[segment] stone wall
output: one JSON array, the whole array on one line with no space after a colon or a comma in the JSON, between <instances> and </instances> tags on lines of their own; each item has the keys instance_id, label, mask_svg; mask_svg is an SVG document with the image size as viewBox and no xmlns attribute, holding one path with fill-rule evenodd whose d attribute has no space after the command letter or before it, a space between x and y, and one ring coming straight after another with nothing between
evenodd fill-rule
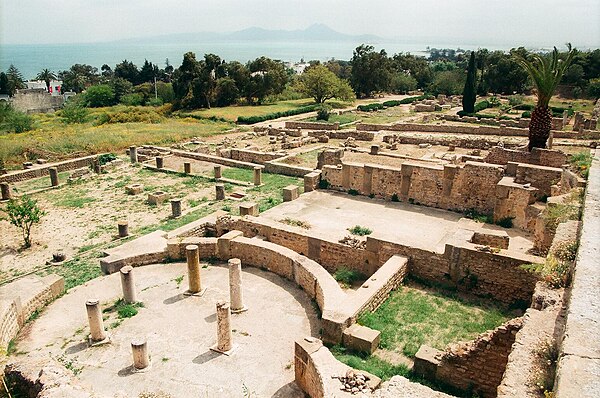
<instances>
[{"instance_id":1,"label":"stone wall","mask_svg":"<svg viewBox=\"0 0 600 398\"><path fill-rule=\"evenodd\" d=\"M43 89L26 89L24 90L18 90L12 98L10 102L11 104L16 110L27 113L43 113L56 111L62 107L65 101L63 96L54 96L48 93Z\"/></svg>"},{"instance_id":2,"label":"stone wall","mask_svg":"<svg viewBox=\"0 0 600 398\"><path fill-rule=\"evenodd\" d=\"M561 181L563 169L559 168L525 164L522 163L518 165L517 164L516 175L514 182L520 184L530 184L538 189L536 195L538 198L551 196L551 187Z\"/></svg>"},{"instance_id":3,"label":"stone wall","mask_svg":"<svg viewBox=\"0 0 600 398\"><path fill-rule=\"evenodd\" d=\"M157 150L162 151L170 151L173 155L207 162L217 164L233 167L243 168L248 169L252 169L256 166L260 166L259 164L235 160L213 155L192 152L173 149L169 149L155 146L148 146L148 148Z\"/></svg>"},{"instance_id":4,"label":"stone wall","mask_svg":"<svg viewBox=\"0 0 600 398\"><path fill-rule=\"evenodd\" d=\"M231 148L229 152L230 156L229 157L234 160L250 163L264 164L269 161L283 157L286 153L265 152L250 150L243 149Z\"/></svg>"},{"instance_id":5,"label":"stone wall","mask_svg":"<svg viewBox=\"0 0 600 398\"><path fill-rule=\"evenodd\" d=\"M298 129L323 130L339 130L339 123L329 123L309 122L287 121L285 123L285 129Z\"/></svg>"},{"instance_id":6,"label":"stone wall","mask_svg":"<svg viewBox=\"0 0 600 398\"><path fill-rule=\"evenodd\" d=\"M442 145L452 145L459 148L480 149L488 149L501 144L506 148L522 146L522 143L506 143L503 139L496 136L492 136L484 138L472 137L474 138L460 138L449 135L424 135L421 137L407 136L403 136L401 132L400 134L386 135L383 136L383 141L388 142L392 140L400 144L409 144L416 145L421 144Z\"/></svg>"},{"instance_id":7,"label":"stone wall","mask_svg":"<svg viewBox=\"0 0 600 398\"><path fill-rule=\"evenodd\" d=\"M315 170L309 168L291 165L290 164L282 163L278 160L276 161L270 161L265 163L264 171L268 173L279 174L294 177L303 177L308 174Z\"/></svg>"},{"instance_id":8,"label":"stone wall","mask_svg":"<svg viewBox=\"0 0 600 398\"><path fill-rule=\"evenodd\" d=\"M531 152L507 149L499 147L493 147L486 157L484 162L496 164L505 165L510 162L534 164L543 166L559 168L567 163L567 155L561 151L537 148L534 148Z\"/></svg>"},{"instance_id":9,"label":"stone wall","mask_svg":"<svg viewBox=\"0 0 600 398\"><path fill-rule=\"evenodd\" d=\"M376 135L374 132L357 130L345 129L346 130L332 131L309 131L308 135L312 137L319 137L325 135L331 139L342 139L353 138L360 141L373 141Z\"/></svg>"},{"instance_id":10,"label":"stone wall","mask_svg":"<svg viewBox=\"0 0 600 398\"><path fill-rule=\"evenodd\" d=\"M59 172L76 169L84 167L91 167L94 161L99 156L95 155L85 157L54 163L30 169L13 172L4 175L0 175L0 182L14 183L49 175L48 169L55 166Z\"/></svg>"}]
</instances>

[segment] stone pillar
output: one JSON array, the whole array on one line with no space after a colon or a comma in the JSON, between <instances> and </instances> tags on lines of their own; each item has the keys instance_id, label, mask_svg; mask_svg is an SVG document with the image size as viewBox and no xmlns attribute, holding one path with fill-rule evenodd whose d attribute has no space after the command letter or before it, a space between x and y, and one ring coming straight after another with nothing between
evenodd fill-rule
<instances>
[{"instance_id":1,"label":"stone pillar","mask_svg":"<svg viewBox=\"0 0 600 398\"><path fill-rule=\"evenodd\" d=\"M1 197L2 200L7 200L11 199L12 195L11 194L11 189L9 184L7 183L0 183Z\"/></svg>"},{"instance_id":2,"label":"stone pillar","mask_svg":"<svg viewBox=\"0 0 600 398\"><path fill-rule=\"evenodd\" d=\"M187 174L191 174L191 163L189 162L184 162L184 173Z\"/></svg>"},{"instance_id":3,"label":"stone pillar","mask_svg":"<svg viewBox=\"0 0 600 398\"><path fill-rule=\"evenodd\" d=\"M242 281L241 274L241 260L237 258L233 258L228 261L229 269L230 300L231 306L231 312L236 313L247 311L243 303Z\"/></svg>"},{"instance_id":4,"label":"stone pillar","mask_svg":"<svg viewBox=\"0 0 600 398\"><path fill-rule=\"evenodd\" d=\"M92 167L95 173L100 174L101 174L102 170L100 163L97 157L92 160Z\"/></svg>"},{"instance_id":5,"label":"stone pillar","mask_svg":"<svg viewBox=\"0 0 600 398\"><path fill-rule=\"evenodd\" d=\"M125 266L120 269L121 284L122 286L123 298L126 303L136 303L136 295L134 279L133 272L133 266Z\"/></svg>"},{"instance_id":6,"label":"stone pillar","mask_svg":"<svg viewBox=\"0 0 600 398\"><path fill-rule=\"evenodd\" d=\"M171 202L172 216L173 218L177 218L181 216L182 212L181 205L181 199L173 199L169 202Z\"/></svg>"},{"instance_id":7,"label":"stone pillar","mask_svg":"<svg viewBox=\"0 0 600 398\"><path fill-rule=\"evenodd\" d=\"M216 349L220 352L225 352L229 351L233 348L232 343L231 321L230 323L231 316L229 304L224 301L218 301L216 305L217 315L217 344Z\"/></svg>"},{"instance_id":8,"label":"stone pillar","mask_svg":"<svg viewBox=\"0 0 600 398\"><path fill-rule=\"evenodd\" d=\"M219 200L224 200L225 198L225 188L224 184L216 184L215 189L216 187L216 199Z\"/></svg>"},{"instance_id":9,"label":"stone pillar","mask_svg":"<svg viewBox=\"0 0 600 398\"><path fill-rule=\"evenodd\" d=\"M190 295L198 294L202 291L200 271L199 256L199 249L197 245L186 245L186 253L188 273L188 281L189 287L186 293Z\"/></svg>"},{"instance_id":10,"label":"stone pillar","mask_svg":"<svg viewBox=\"0 0 600 398\"><path fill-rule=\"evenodd\" d=\"M93 344L95 342L100 342L106 339L107 337L103 324L102 313L100 308L98 299L89 299L86 303L86 307L90 330L90 338Z\"/></svg>"},{"instance_id":11,"label":"stone pillar","mask_svg":"<svg viewBox=\"0 0 600 398\"><path fill-rule=\"evenodd\" d=\"M214 177L215 179L219 179L222 178L222 169L220 165L215 165L214 168Z\"/></svg>"},{"instance_id":12,"label":"stone pillar","mask_svg":"<svg viewBox=\"0 0 600 398\"><path fill-rule=\"evenodd\" d=\"M371 145L370 152L371 155L378 155L380 147L379 145Z\"/></svg>"},{"instance_id":13,"label":"stone pillar","mask_svg":"<svg viewBox=\"0 0 600 398\"><path fill-rule=\"evenodd\" d=\"M59 185L58 171L57 168L53 167L50 167L48 170L49 172L51 184L51 186L55 187Z\"/></svg>"},{"instance_id":14,"label":"stone pillar","mask_svg":"<svg viewBox=\"0 0 600 398\"><path fill-rule=\"evenodd\" d=\"M565 109L563 112L562 126L563 130L568 123L568 110Z\"/></svg>"},{"instance_id":15,"label":"stone pillar","mask_svg":"<svg viewBox=\"0 0 600 398\"><path fill-rule=\"evenodd\" d=\"M262 168L259 166L255 166L253 170L254 172L254 185L257 186L261 185L262 181L261 175L262 173Z\"/></svg>"},{"instance_id":16,"label":"stone pillar","mask_svg":"<svg viewBox=\"0 0 600 398\"><path fill-rule=\"evenodd\" d=\"M126 221L119 221L118 224L118 234L120 238L126 237L129 235L128 230L128 222Z\"/></svg>"},{"instance_id":17,"label":"stone pillar","mask_svg":"<svg viewBox=\"0 0 600 398\"><path fill-rule=\"evenodd\" d=\"M551 130L549 134L548 140L547 143L547 149L552 149L553 145L553 141L554 135L553 131Z\"/></svg>"},{"instance_id":18,"label":"stone pillar","mask_svg":"<svg viewBox=\"0 0 600 398\"><path fill-rule=\"evenodd\" d=\"M158 169L162 169L164 164L164 158L161 156L157 156L156 159L156 166Z\"/></svg>"},{"instance_id":19,"label":"stone pillar","mask_svg":"<svg viewBox=\"0 0 600 398\"><path fill-rule=\"evenodd\" d=\"M131 163L136 163L138 162L137 147L135 146L130 146L129 150L130 158Z\"/></svg>"},{"instance_id":20,"label":"stone pillar","mask_svg":"<svg viewBox=\"0 0 600 398\"><path fill-rule=\"evenodd\" d=\"M138 340L133 340L131 343L132 352L133 356L133 365L135 369L140 370L147 368L149 365L149 356L147 346L147 341L140 339Z\"/></svg>"}]
</instances>

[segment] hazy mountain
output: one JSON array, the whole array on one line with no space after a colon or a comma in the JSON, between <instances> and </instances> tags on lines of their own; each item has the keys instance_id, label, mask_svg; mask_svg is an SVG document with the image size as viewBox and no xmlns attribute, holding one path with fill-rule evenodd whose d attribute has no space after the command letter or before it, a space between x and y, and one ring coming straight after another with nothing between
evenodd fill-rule
<instances>
[{"instance_id":1,"label":"hazy mountain","mask_svg":"<svg viewBox=\"0 0 600 398\"><path fill-rule=\"evenodd\" d=\"M120 43L132 43L147 42L151 41L155 43L186 42L234 41L337 41L369 42L383 40L379 37L374 35L351 35L338 32L322 24L315 24L303 30L271 30L257 27L253 27L234 32L226 33L205 32L172 34L148 37L119 40Z\"/></svg>"}]
</instances>

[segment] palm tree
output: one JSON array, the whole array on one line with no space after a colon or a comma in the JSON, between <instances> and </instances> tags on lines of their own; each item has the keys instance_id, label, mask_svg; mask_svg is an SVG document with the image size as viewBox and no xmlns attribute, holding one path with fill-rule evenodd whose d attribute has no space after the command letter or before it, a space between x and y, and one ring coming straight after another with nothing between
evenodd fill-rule
<instances>
[{"instance_id":1,"label":"palm tree","mask_svg":"<svg viewBox=\"0 0 600 398\"><path fill-rule=\"evenodd\" d=\"M49 91L50 93L50 81L55 79L57 78L55 74L49 70L47 69L43 69L36 77L36 79L45 81L48 93Z\"/></svg>"},{"instance_id":2,"label":"palm tree","mask_svg":"<svg viewBox=\"0 0 600 398\"><path fill-rule=\"evenodd\" d=\"M529 74L536 88L537 103L531 115L531 120L529 126L529 137L528 150L531 151L534 147L545 148L551 130L552 114L549 108L549 102L557 87L565 71L571 63L576 51L572 47L569 42L567 46L569 50L565 60L559 59L559 52L555 46L551 56L542 56L538 54L533 54L529 60L518 54L514 56L516 60Z\"/></svg>"}]
</instances>

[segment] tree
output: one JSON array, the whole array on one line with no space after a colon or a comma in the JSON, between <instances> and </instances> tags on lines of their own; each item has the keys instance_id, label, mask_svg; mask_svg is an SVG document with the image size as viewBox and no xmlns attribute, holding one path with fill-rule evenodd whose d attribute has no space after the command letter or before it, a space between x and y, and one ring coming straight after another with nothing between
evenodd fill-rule
<instances>
[{"instance_id":1,"label":"tree","mask_svg":"<svg viewBox=\"0 0 600 398\"><path fill-rule=\"evenodd\" d=\"M527 53L523 47L518 49L514 49L508 54L501 51L494 51L488 54L484 54L485 58L482 72L481 84L483 91L488 92L505 94L522 93L528 89L528 74L515 60L514 54L522 54L526 57Z\"/></svg>"},{"instance_id":2,"label":"tree","mask_svg":"<svg viewBox=\"0 0 600 398\"><path fill-rule=\"evenodd\" d=\"M90 87L86 90L85 95L85 102L88 107L101 107L110 106L115 103L115 94L111 86L105 84L103 85L98 85Z\"/></svg>"},{"instance_id":3,"label":"tree","mask_svg":"<svg viewBox=\"0 0 600 398\"><path fill-rule=\"evenodd\" d=\"M182 64L173 74L173 87L177 106L186 107L193 107L197 104L195 100L191 89L192 81L200 76L200 65L193 52L188 52L184 54Z\"/></svg>"},{"instance_id":4,"label":"tree","mask_svg":"<svg viewBox=\"0 0 600 398\"><path fill-rule=\"evenodd\" d=\"M47 69L43 69L42 71L37 74L36 79L39 80L43 80L46 84L47 91L50 92L50 83L51 81L56 79L56 75L54 73Z\"/></svg>"},{"instance_id":5,"label":"tree","mask_svg":"<svg viewBox=\"0 0 600 398\"><path fill-rule=\"evenodd\" d=\"M12 64L11 64L7 70L6 74L8 82L8 90L10 96L14 95L17 89L21 89L26 87L23 77L20 71Z\"/></svg>"},{"instance_id":6,"label":"tree","mask_svg":"<svg viewBox=\"0 0 600 398\"><path fill-rule=\"evenodd\" d=\"M26 248L31 247L31 230L34 224L39 223L41 219L46 213L38 207L37 202L25 194L18 199L10 199L6 207L6 212L10 223L20 229L24 240L24 244Z\"/></svg>"},{"instance_id":7,"label":"tree","mask_svg":"<svg viewBox=\"0 0 600 398\"><path fill-rule=\"evenodd\" d=\"M158 78L159 74L159 70L158 66L151 63L146 58L142 67L139 72L138 78L138 82L141 83L149 82L153 83L155 78Z\"/></svg>"},{"instance_id":8,"label":"tree","mask_svg":"<svg viewBox=\"0 0 600 398\"><path fill-rule=\"evenodd\" d=\"M475 55L475 51L471 51L470 59L468 66L467 75L463 92L462 101L463 111L470 114L474 112L475 103L476 99L476 72Z\"/></svg>"},{"instance_id":9,"label":"tree","mask_svg":"<svg viewBox=\"0 0 600 398\"><path fill-rule=\"evenodd\" d=\"M458 95L462 92L463 86L463 82L465 79L465 74L463 70L457 69L453 70L448 70L435 73L433 81L430 85L429 90L433 94Z\"/></svg>"},{"instance_id":10,"label":"tree","mask_svg":"<svg viewBox=\"0 0 600 398\"><path fill-rule=\"evenodd\" d=\"M248 63L247 67L250 72L250 76L249 81L245 88L245 96L249 103L261 103L266 96L280 94L284 89L287 82L288 78L285 68L282 62L273 60L263 56Z\"/></svg>"},{"instance_id":11,"label":"tree","mask_svg":"<svg viewBox=\"0 0 600 398\"><path fill-rule=\"evenodd\" d=\"M384 49L379 52L375 52L373 46L363 44L355 49L351 61L352 66L350 83L355 92L357 97L369 97L374 91L383 91L389 89L390 75L390 62Z\"/></svg>"},{"instance_id":12,"label":"tree","mask_svg":"<svg viewBox=\"0 0 600 398\"><path fill-rule=\"evenodd\" d=\"M83 123L86 121L89 113L87 108L83 107L82 98L77 98L81 96L76 96L68 99L60 113L60 116L64 123L68 124Z\"/></svg>"},{"instance_id":13,"label":"tree","mask_svg":"<svg viewBox=\"0 0 600 398\"><path fill-rule=\"evenodd\" d=\"M122 78L128 81L134 85L140 84L140 73L136 65L133 62L125 60L115 66L114 72L114 76Z\"/></svg>"},{"instance_id":14,"label":"tree","mask_svg":"<svg viewBox=\"0 0 600 398\"><path fill-rule=\"evenodd\" d=\"M326 67L322 65L316 65L306 69L303 74L299 76L299 91L313 98L317 103L322 104L327 100L333 98L337 98L341 100L351 100L353 96L352 89L346 81L340 79Z\"/></svg>"},{"instance_id":15,"label":"tree","mask_svg":"<svg viewBox=\"0 0 600 398\"><path fill-rule=\"evenodd\" d=\"M122 78L118 77L113 77L108 83L114 92L115 102L120 102L122 97L128 94L132 93L133 89L132 83Z\"/></svg>"},{"instance_id":16,"label":"tree","mask_svg":"<svg viewBox=\"0 0 600 398\"><path fill-rule=\"evenodd\" d=\"M412 55L410 53L404 54L400 53L393 56L391 61L393 69L397 72L396 75L401 73L403 74L407 74L412 77L417 81L417 87L424 89L433 81L433 73L426 58L424 57ZM394 77L392 77L392 85L393 83Z\"/></svg>"},{"instance_id":17,"label":"tree","mask_svg":"<svg viewBox=\"0 0 600 398\"><path fill-rule=\"evenodd\" d=\"M216 105L221 107L230 105L235 103L240 97L240 93L235 81L235 80L229 77L225 77L217 80L216 87Z\"/></svg>"},{"instance_id":18,"label":"tree","mask_svg":"<svg viewBox=\"0 0 600 398\"><path fill-rule=\"evenodd\" d=\"M0 94L3 94L8 95L9 93L9 83L7 75L4 72L0 72Z\"/></svg>"},{"instance_id":19,"label":"tree","mask_svg":"<svg viewBox=\"0 0 600 398\"><path fill-rule=\"evenodd\" d=\"M405 94L410 91L416 90L418 84L416 79L412 76L403 72L397 72L392 75L390 83L390 88L391 92L398 94Z\"/></svg>"},{"instance_id":20,"label":"tree","mask_svg":"<svg viewBox=\"0 0 600 398\"><path fill-rule=\"evenodd\" d=\"M516 60L528 73L535 86L536 90L537 101L536 106L532 112L529 128L529 138L528 149L531 151L534 147L545 148L548 137L550 132L552 119L552 114L549 108L549 102L557 87L560 82L565 71L571 64L575 52L572 48L570 43L567 43L568 53L565 59L560 59L556 46L550 56L544 56L537 54L533 54L530 60L520 55L516 56Z\"/></svg>"},{"instance_id":21,"label":"tree","mask_svg":"<svg viewBox=\"0 0 600 398\"><path fill-rule=\"evenodd\" d=\"M62 71L58 73L58 78L63 81L62 88L62 92L71 91L80 93L88 87L98 83L100 79L97 68L86 64L73 64L70 69L66 71Z\"/></svg>"}]
</instances>

